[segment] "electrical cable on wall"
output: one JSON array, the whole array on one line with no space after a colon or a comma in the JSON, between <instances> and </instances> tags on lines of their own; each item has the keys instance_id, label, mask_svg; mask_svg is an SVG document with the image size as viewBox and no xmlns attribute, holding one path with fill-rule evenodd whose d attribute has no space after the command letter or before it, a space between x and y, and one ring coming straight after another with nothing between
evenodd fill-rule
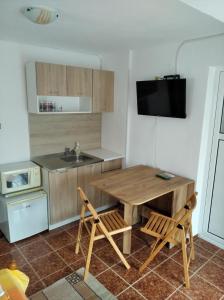
<instances>
[{"instance_id":1,"label":"electrical cable on wall","mask_svg":"<svg viewBox=\"0 0 224 300\"><path fill-rule=\"evenodd\" d=\"M179 73L178 72L178 59L181 48L186 44L192 42L197 41L204 40L217 37L222 36L224 36L224 33L220 33L218 34L208 35L206 36L195 38L190 39L182 41L178 47L176 51L175 60L175 74Z\"/></svg>"},{"instance_id":2,"label":"electrical cable on wall","mask_svg":"<svg viewBox=\"0 0 224 300\"><path fill-rule=\"evenodd\" d=\"M156 169L157 166L157 152L156 154L157 150L157 126L158 128L157 119L159 117L155 116L154 121L154 132L153 145L154 143L153 148L153 164Z\"/></svg>"}]
</instances>

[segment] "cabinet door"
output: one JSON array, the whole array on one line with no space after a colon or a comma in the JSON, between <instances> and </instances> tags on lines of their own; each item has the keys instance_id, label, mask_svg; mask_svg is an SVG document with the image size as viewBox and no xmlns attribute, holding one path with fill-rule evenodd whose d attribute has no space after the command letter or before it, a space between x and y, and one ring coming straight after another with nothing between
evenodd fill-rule
<instances>
[{"instance_id":1,"label":"cabinet door","mask_svg":"<svg viewBox=\"0 0 224 300\"><path fill-rule=\"evenodd\" d=\"M113 171L111 170L121 169L122 167L122 159L113 159L115 160L104 161L102 164L102 172Z\"/></svg>"},{"instance_id":2,"label":"cabinet door","mask_svg":"<svg viewBox=\"0 0 224 300\"><path fill-rule=\"evenodd\" d=\"M101 174L101 163L95 163L97 164L93 164L84 166L78 168L78 186L81 187L86 194L94 208L100 207L101 205L101 192L89 184L91 180L92 182L94 178L94 177ZM79 195L78 196L78 208L80 212L80 209L82 204Z\"/></svg>"},{"instance_id":3,"label":"cabinet door","mask_svg":"<svg viewBox=\"0 0 224 300\"><path fill-rule=\"evenodd\" d=\"M106 161L102 163L102 173L107 172L114 170L121 169L122 167L122 159L116 159L114 160ZM117 199L112 196L111 196L106 193L102 192L101 198L102 196L101 202L102 200L102 206L107 205L116 205L117 201Z\"/></svg>"},{"instance_id":4,"label":"cabinet door","mask_svg":"<svg viewBox=\"0 0 224 300\"><path fill-rule=\"evenodd\" d=\"M43 63L36 63L36 79L37 91L37 95L62 96L66 96L67 92L66 91L66 66L62 65Z\"/></svg>"},{"instance_id":5,"label":"cabinet door","mask_svg":"<svg viewBox=\"0 0 224 300\"><path fill-rule=\"evenodd\" d=\"M77 206L77 168L69 169L62 171L49 172L49 191L50 197L49 201L50 219L50 224L54 224L56 223L78 215Z\"/></svg>"},{"instance_id":6,"label":"cabinet door","mask_svg":"<svg viewBox=\"0 0 224 300\"><path fill-rule=\"evenodd\" d=\"M100 70L93 70L93 112L112 112L114 108L114 72L110 71Z\"/></svg>"},{"instance_id":7,"label":"cabinet door","mask_svg":"<svg viewBox=\"0 0 224 300\"><path fill-rule=\"evenodd\" d=\"M83 68L71 66L67 66L66 69L67 90L67 96L87 96L92 97L92 69Z\"/></svg>"}]
</instances>

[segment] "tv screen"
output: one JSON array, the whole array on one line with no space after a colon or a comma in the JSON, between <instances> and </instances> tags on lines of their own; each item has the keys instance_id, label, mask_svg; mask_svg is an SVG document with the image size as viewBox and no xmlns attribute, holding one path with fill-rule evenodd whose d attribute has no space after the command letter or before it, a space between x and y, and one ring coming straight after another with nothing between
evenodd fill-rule
<instances>
[{"instance_id":1,"label":"tv screen","mask_svg":"<svg viewBox=\"0 0 224 300\"><path fill-rule=\"evenodd\" d=\"M165 117L182 118L186 118L186 79L172 79L168 80L163 80L141 81L136 81L137 93L137 100L138 114L142 115L161 116Z\"/></svg>"}]
</instances>

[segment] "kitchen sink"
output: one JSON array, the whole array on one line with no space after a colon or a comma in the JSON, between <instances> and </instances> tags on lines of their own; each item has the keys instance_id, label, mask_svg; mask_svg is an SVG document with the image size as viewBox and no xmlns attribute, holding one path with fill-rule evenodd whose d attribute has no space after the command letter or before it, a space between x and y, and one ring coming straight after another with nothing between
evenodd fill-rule
<instances>
[{"instance_id":1,"label":"kitchen sink","mask_svg":"<svg viewBox=\"0 0 224 300\"><path fill-rule=\"evenodd\" d=\"M84 155L81 155L78 157L74 155L67 155L66 157L66 155L60 158L60 159L66 162L73 162L78 163L85 162L91 160L92 160L92 158Z\"/></svg>"}]
</instances>

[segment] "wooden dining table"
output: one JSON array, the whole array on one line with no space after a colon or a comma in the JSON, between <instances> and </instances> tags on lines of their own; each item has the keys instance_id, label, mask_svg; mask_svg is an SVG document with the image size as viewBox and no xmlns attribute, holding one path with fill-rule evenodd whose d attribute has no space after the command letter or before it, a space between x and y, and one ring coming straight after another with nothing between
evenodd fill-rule
<instances>
[{"instance_id":1,"label":"wooden dining table","mask_svg":"<svg viewBox=\"0 0 224 300\"><path fill-rule=\"evenodd\" d=\"M132 225L136 223L138 219L138 208L142 205L147 203L161 196L172 193L171 218L178 210L183 207L187 200L194 192L194 180L176 175L172 178L168 180L162 179L156 176L157 174L163 171L159 169L143 165L138 165L128 168L109 172L104 174L90 182L91 185L100 190L112 196L120 201L124 206L124 218L128 225ZM131 231L124 232L123 243L123 253L127 254L131 254Z\"/></svg>"}]
</instances>

